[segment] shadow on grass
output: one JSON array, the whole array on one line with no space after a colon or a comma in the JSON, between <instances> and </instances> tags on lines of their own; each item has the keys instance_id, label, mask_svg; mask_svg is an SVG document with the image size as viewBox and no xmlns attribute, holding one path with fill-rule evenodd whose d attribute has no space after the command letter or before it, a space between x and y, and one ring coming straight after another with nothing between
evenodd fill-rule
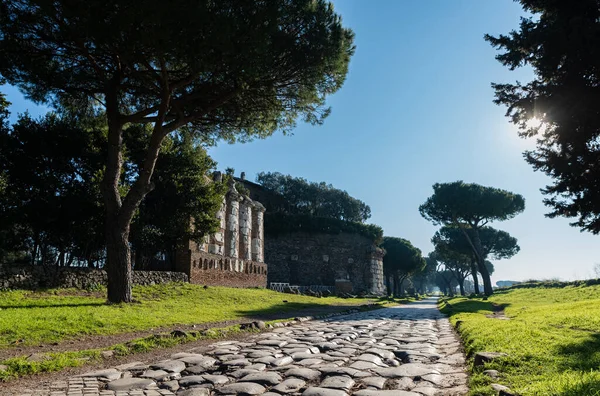
<instances>
[{"instance_id":1,"label":"shadow on grass","mask_svg":"<svg viewBox=\"0 0 600 396\"><path fill-rule=\"evenodd\" d=\"M564 345L558 346L558 354L562 355L564 359L562 363L564 370L569 370L586 371L597 370L600 365L600 333L590 333L589 336L580 341Z\"/></svg>"},{"instance_id":2,"label":"shadow on grass","mask_svg":"<svg viewBox=\"0 0 600 396\"><path fill-rule=\"evenodd\" d=\"M467 300L453 303L447 302L443 305L441 311L446 314L451 315L462 313L478 313L484 311L498 312L503 310L511 304L497 304L486 300L474 299Z\"/></svg>"},{"instance_id":3,"label":"shadow on grass","mask_svg":"<svg viewBox=\"0 0 600 396\"><path fill-rule=\"evenodd\" d=\"M288 318L292 316L313 316L346 311L353 309L363 310L367 306L363 305L330 305L290 302L286 302L261 309L249 310L238 310L237 313L245 317L252 319L275 320Z\"/></svg>"},{"instance_id":4,"label":"shadow on grass","mask_svg":"<svg viewBox=\"0 0 600 396\"><path fill-rule=\"evenodd\" d=\"M84 307L88 306L91 307L109 305L105 302L93 302L71 303L63 303L58 302L49 304L47 303L41 304L37 304L33 303L25 305L0 305L0 309L21 309L44 308L53 308L76 307Z\"/></svg>"}]
</instances>

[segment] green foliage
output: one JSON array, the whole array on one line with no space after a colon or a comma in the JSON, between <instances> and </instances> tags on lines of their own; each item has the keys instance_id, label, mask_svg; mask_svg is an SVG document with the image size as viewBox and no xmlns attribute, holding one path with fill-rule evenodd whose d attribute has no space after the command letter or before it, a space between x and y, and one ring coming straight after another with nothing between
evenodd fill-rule
<instances>
[{"instance_id":1,"label":"green foliage","mask_svg":"<svg viewBox=\"0 0 600 396\"><path fill-rule=\"evenodd\" d=\"M484 258L492 257L497 260L510 258L520 251L520 247L517 242L517 239L513 237L505 231L495 229L485 225L478 230L483 249L482 251ZM455 254L472 257L473 253L472 249L461 228L454 226L442 226L431 239L437 251L445 255L449 255ZM469 228L464 231L473 239L474 230Z\"/></svg>"},{"instance_id":2,"label":"green foliage","mask_svg":"<svg viewBox=\"0 0 600 396\"><path fill-rule=\"evenodd\" d=\"M433 185L434 193L419 209L422 216L436 225L463 224L473 227L478 227L488 222L508 220L525 210L525 200L521 195L497 188L482 186L477 184L459 181L450 183L437 183Z\"/></svg>"},{"instance_id":3,"label":"green foliage","mask_svg":"<svg viewBox=\"0 0 600 396\"><path fill-rule=\"evenodd\" d=\"M303 178L294 177L276 172L270 173L261 172L257 176L257 182L268 190L282 197L281 203L267 203L267 210L273 212L283 212L295 215L307 215L362 223L368 219L371 215L370 207L363 202L350 196L347 192L336 188L324 182L310 182Z\"/></svg>"},{"instance_id":4,"label":"green foliage","mask_svg":"<svg viewBox=\"0 0 600 396\"><path fill-rule=\"evenodd\" d=\"M510 387L516 394L527 396L555 395L560 396L593 395L600 393L600 341L598 337L600 330L600 286L569 286L561 288L549 288L513 289L497 293L487 300L459 298L451 299L442 305L444 312L450 315L452 323L461 322L458 329L464 341L467 354L471 356L478 351L505 352L507 356L479 368L474 367L470 383L472 395L493 395L489 386L492 381L481 373L485 369L495 369L501 372L501 378L493 381ZM502 320L486 317L502 309L509 320Z\"/></svg>"},{"instance_id":5,"label":"green foliage","mask_svg":"<svg viewBox=\"0 0 600 396\"><path fill-rule=\"evenodd\" d=\"M207 154L205 149L191 140L188 135L176 135L167 137L163 143L163 148L158 158L154 175L154 188L140 205L139 211L134 220L130 239L136 252L136 268L145 268L145 261L150 260L159 253L163 253L169 262L173 262L176 248L181 241L189 238L198 242L207 234L216 230L219 224L215 214L220 208L226 189L226 184L213 181L208 176L214 169L216 164ZM140 164L143 160L141 155L145 150L138 141L131 145L126 138L126 145L137 148L139 156L132 161Z\"/></svg>"},{"instance_id":6,"label":"green foliage","mask_svg":"<svg viewBox=\"0 0 600 396\"><path fill-rule=\"evenodd\" d=\"M505 190L457 181L450 183L437 183L433 185L434 193L419 208L421 215L432 223L455 227L462 232L476 259L479 271L482 275L485 294L490 295L493 291L490 277L485 264L486 252L482 242L482 234L493 232L500 233L503 237L508 234L485 228L486 223L510 219L523 211L525 207L525 201L522 196Z\"/></svg>"},{"instance_id":7,"label":"green foliage","mask_svg":"<svg viewBox=\"0 0 600 396\"><path fill-rule=\"evenodd\" d=\"M600 177L600 152L598 144L600 133L600 118L597 113L600 106L599 86L600 72L600 10L597 0L579 0L575 2L544 0L520 0L521 6L532 15L521 19L519 28L506 35L492 36L486 34L485 39L494 47L502 51L496 57L499 62L511 70L524 66L534 68L533 80L524 84L517 82L513 84L492 84L496 94L495 104L505 105L511 121L519 127L521 138L537 137L536 149L524 152L525 158L535 169L543 172L555 180L541 191L548 196L543 202L553 210L547 216L552 218L560 216L577 219L572 225L595 234L600 232L600 194L596 186Z\"/></svg>"},{"instance_id":8,"label":"green foliage","mask_svg":"<svg viewBox=\"0 0 600 396\"><path fill-rule=\"evenodd\" d=\"M195 2L184 0L146 2L142 8L137 1L86 1L73 8L70 2L20 0L2 3L0 15L0 73L9 83L18 85L37 101L49 100L55 95L94 100L96 95L108 95L107 85L113 84L124 121L138 123L154 123L158 118L150 116L164 105L164 124L169 131L185 125L206 139L244 140L267 136L277 129L290 130L299 116L310 122L319 123L330 113L324 106L326 96L338 90L345 79L350 58L354 52L352 31L342 27L340 19L329 2L321 0L287 0L247 2L241 0L205 1Z\"/></svg>"},{"instance_id":9,"label":"green foliage","mask_svg":"<svg viewBox=\"0 0 600 396\"><path fill-rule=\"evenodd\" d=\"M289 132L300 118L312 124L321 124L331 110L325 106L326 97L339 89L345 80L350 59L354 52L352 31L344 28L331 3L324 0L283 0L248 2L244 0L202 1L179 0L145 2L143 8L134 0L88 0L75 6L68 0L19 0L0 3L0 75L10 83L19 87L32 99L39 102L72 103L77 110L98 106L104 107L108 131L107 158L103 181L107 249L108 297L111 302L131 302L130 258L128 241L130 224L141 202L152 187L152 174L165 136L176 131L191 135L207 145L222 140L233 142L269 137L277 130ZM125 189L121 178L123 151L122 143L124 127L138 127L141 131L143 125L152 125L143 163L138 172L131 173L130 188Z\"/></svg>"},{"instance_id":10,"label":"green foliage","mask_svg":"<svg viewBox=\"0 0 600 396\"><path fill-rule=\"evenodd\" d=\"M98 260L103 244L102 238L103 214L98 176L105 153L100 148L105 140L104 131L96 126L90 127L71 117L60 117L55 114L49 114L36 121L25 114L10 128L3 128L0 132L0 166L7 184L11 186L4 195L0 195L0 226L8 237L0 241L5 251L27 250L34 261L38 260L43 264L55 264L67 265L78 261L90 263Z\"/></svg>"},{"instance_id":11,"label":"green foliage","mask_svg":"<svg viewBox=\"0 0 600 396\"><path fill-rule=\"evenodd\" d=\"M361 235L377 244L383 239L383 229L376 225L345 221L332 218L320 217L315 217L308 215L298 215L266 212L264 217L265 225L265 232L267 235L276 236L294 232L321 233L332 234L349 233L353 233Z\"/></svg>"},{"instance_id":12,"label":"green foliage","mask_svg":"<svg viewBox=\"0 0 600 396\"><path fill-rule=\"evenodd\" d=\"M381 246L386 252L383 258L383 264L384 270L388 276L394 276L396 290L394 294L397 295L402 292L401 287L404 280L409 276L424 270L427 264L421 253L420 249L413 246L411 242L403 238L391 237L384 237Z\"/></svg>"}]
</instances>

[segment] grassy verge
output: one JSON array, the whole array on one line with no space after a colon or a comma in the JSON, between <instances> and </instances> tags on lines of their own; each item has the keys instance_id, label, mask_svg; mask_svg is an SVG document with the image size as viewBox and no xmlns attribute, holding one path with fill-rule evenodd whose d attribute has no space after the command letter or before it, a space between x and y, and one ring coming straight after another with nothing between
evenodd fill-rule
<instances>
[{"instance_id":1,"label":"grassy verge","mask_svg":"<svg viewBox=\"0 0 600 396\"><path fill-rule=\"evenodd\" d=\"M105 303L105 291L85 292L67 289L59 289L35 292L21 290L0 292L0 349L18 345L26 346L57 342L85 335L106 335L145 330L166 326L220 322L242 318L281 313L329 305L356 305L368 303L367 299L316 298L306 296L283 294L263 289L238 289L219 287L204 289L200 286L189 284L134 287L133 294L136 302L131 304L109 305Z\"/></svg>"},{"instance_id":2,"label":"grassy verge","mask_svg":"<svg viewBox=\"0 0 600 396\"><path fill-rule=\"evenodd\" d=\"M493 382L508 386L519 395L570 396L600 396L600 286L569 286L560 289L548 288L513 289L500 291L486 301L481 299L455 298L442 301L442 311L448 314L453 323L460 321L458 328L464 341L467 353L470 357L477 351L503 352L508 355L482 367L473 367L471 381L471 395L495 395L489 385ZM481 373L485 369L495 369L501 372L500 379L492 380ZM502 309L509 320L498 319L498 314Z\"/></svg>"},{"instance_id":3,"label":"grassy verge","mask_svg":"<svg viewBox=\"0 0 600 396\"><path fill-rule=\"evenodd\" d=\"M72 290L50 290L42 292L13 291L0 293L0 340L4 341L4 346L15 344L15 339L20 341L18 345L67 340L77 334L97 335L114 334L125 331L146 330L162 326L216 322L274 313L283 314L301 309L315 309L327 305L352 306L374 302L366 299L318 298L283 294L261 289L233 289L216 287L207 289L188 284L166 286L136 287L133 292L137 302L129 305L106 305L102 296L103 291L90 293ZM189 331L183 336L173 336L169 334L149 336L104 348L41 354L34 360L23 357L11 358L0 363L0 381L5 381L27 375L53 371L101 361L103 351L113 351L115 356L123 356L205 339L217 339L253 330L241 330L239 325L197 331ZM375 304L360 306L363 311L396 304L401 301L397 299L381 299ZM266 322L270 324L291 319L280 319Z\"/></svg>"}]
</instances>

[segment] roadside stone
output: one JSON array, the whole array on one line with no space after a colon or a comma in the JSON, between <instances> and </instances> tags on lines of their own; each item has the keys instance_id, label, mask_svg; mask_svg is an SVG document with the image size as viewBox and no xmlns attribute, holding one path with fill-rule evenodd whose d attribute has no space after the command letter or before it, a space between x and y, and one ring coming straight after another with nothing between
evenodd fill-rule
<instances>
[{"instance_id":1,"label":"roadside stone","mask_svg":"<svg viewBox=\"0 0 600 396\"><path fill-rule=\"evenodd\" d=\"M513 396L513 394L511 390L507 387L500 384L494 384L496 383L492 384L491 383L491 388L497 392L499 396Z\"/></svg>"},{"instance_id":2,"label":"roadside stone","mask_svg":"<svg viewBox=\"0 0 600 396\"><path fill-rule=\"evenodd\" d=\"M148 378L156 380L160 380L164 378L170 376L168 375L170 374L163 370L148 370L146 371L139 376L143 378Z\"/></svg>"},{"instance_id":3,"label":"roadside stone","mask_svg":"<svg viewBox=\"0 0 600 396\"><path fill-rule=\"evenodd\" d=\"M361 390L354 393L353 396L422 396L421 394L410 391L394 390Z\"/></svg>"},{"instance_id":4,"label":"roadside stone","mask_svg":"<svg viewBox=\"0 0 600 396\"><path fill-rule=\"evenodd\" d=\"M491 370L485 370L484 369L483 374L489 377L494 379L498 378L500 374L499 373L497 370L493 370L489 369Z\"/></svg>"},{"instance_id":5,"label":"roadside stone","mask_svg":"<svg viewBox=\"0 0 600 396\"><path fill-rule=\"evenodd\" d=\"M506 353L494 352L477 352L474 357L474 359L473 363L475 367L482 366L486 363L492 362L494 360L508 355Z\"/></svg>"}]
</instances>

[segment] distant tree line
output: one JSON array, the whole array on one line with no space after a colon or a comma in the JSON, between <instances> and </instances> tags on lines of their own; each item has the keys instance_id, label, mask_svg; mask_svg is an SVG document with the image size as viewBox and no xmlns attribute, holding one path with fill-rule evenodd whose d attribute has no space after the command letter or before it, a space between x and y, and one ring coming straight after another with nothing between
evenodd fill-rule
<instances>
[{"instance_id":1,"label":"distant tree line","mask_svg":"<svg viewBox=\"0 0 600 396\"><path fill-rule=\"evenodd\" d=\"M304 178L285 175L278 172L262 172L257 175L256 182L266 189L282 197L282 200L268 208L270 212L282 212L294 215L306 215L314 217L329 218L352 222L363 223L371 217L371 208L362 201L351 196L345 191L336 188L332 185L324 182L310 182Z\"/></svg>"}]
</instances>

